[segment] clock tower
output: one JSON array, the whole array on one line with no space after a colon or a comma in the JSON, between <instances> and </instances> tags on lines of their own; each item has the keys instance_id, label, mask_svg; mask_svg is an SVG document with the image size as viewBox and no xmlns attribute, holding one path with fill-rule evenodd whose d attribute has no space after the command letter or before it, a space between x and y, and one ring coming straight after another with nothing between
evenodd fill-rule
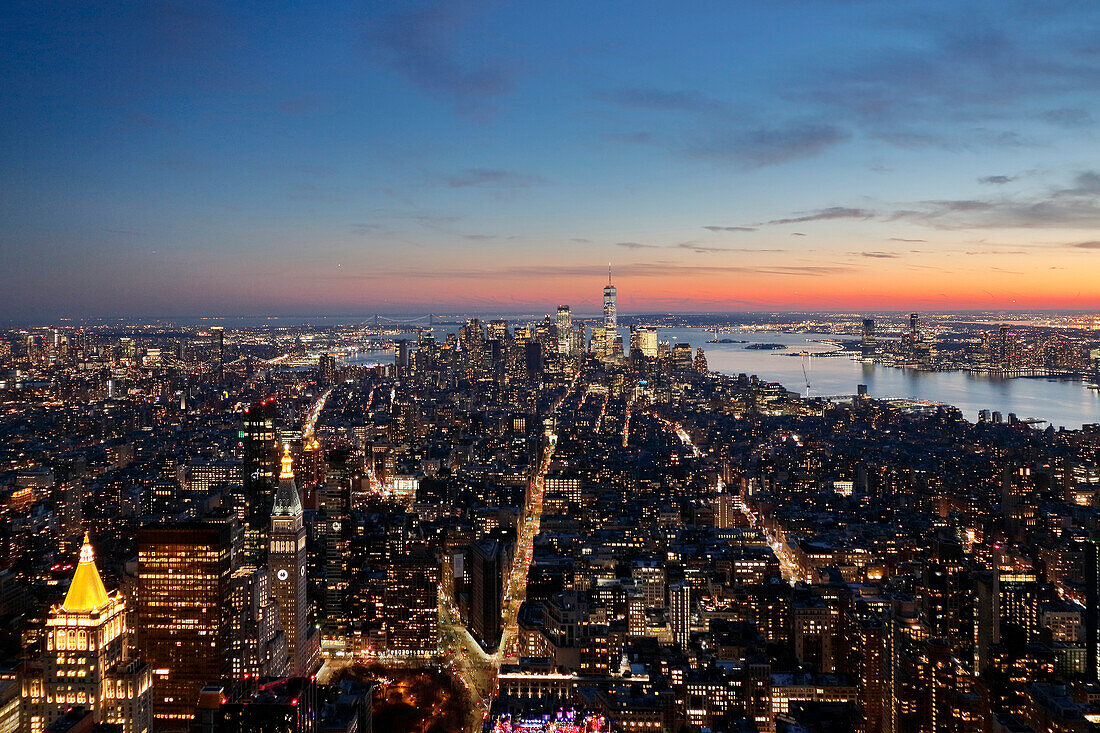
<instances>
[{"instance_id":1,"label":"clock tower","mask_svg":"<svg viewBox=\"0 0 1100 733\"><path fill-rule=\"evenodd\" d=\"M303 522L303 509L292 469L292 459L286 444L281 461L282 466L271 516L269 559L274 595L280 606L280 626L286 635L291 674L298 675L307 673L306 667L310 661L307 617L306 548L306 534Z\"/></svg>"}]
</instances>

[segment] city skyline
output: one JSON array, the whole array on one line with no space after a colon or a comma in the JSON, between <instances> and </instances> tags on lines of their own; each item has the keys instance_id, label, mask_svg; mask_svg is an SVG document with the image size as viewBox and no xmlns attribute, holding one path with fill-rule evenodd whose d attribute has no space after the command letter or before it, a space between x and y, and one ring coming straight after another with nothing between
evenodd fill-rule
<instances>
[{"instance_id":1,"label":"city skyline","mask_svg":"<svg viewBox=\"0 0 1100 733\"><path fill-rule=\"evenodd\" d=\"M11 318L364 313L482 310L550 312L559 302L595 314L606 261L614 260L621 312L708 311L1094 308L1100 304L1094 261L1100 217L1100 173L1095 171L1098 59L1091 34L1100 10L1078 3L872 3L819 1L768 4L697 4L674 11L650 6L628 15L606 4L556 6L551 14L519 3L429 2L264 11L258 6L136 4L105 9L19 4L4 8L3 243L0 260L3 311Z\"/></svg>"}]
</instances>

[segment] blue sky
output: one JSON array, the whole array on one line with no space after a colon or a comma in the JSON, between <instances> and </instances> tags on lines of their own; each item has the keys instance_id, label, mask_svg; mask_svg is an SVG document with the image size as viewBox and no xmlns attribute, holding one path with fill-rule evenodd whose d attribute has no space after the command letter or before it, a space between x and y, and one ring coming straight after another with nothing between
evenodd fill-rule
<instances>
[{"instance_id":1,"label":"blue sky","mask_svg":"<svg viewBox=\"0 0 1100 733\"><path fill-rule=\"evenodd\" d=\"M607 261L614 260L624 307L640 310L1100 306L1100 148L1100 4L1092 2L953 2L774 0L757 2L653 2L5 3L0 24L3 83L0 87L0 306L13 317L390 312L435 308L542 309L563 301L594 310Z\"/></svg>"}]
</instances>

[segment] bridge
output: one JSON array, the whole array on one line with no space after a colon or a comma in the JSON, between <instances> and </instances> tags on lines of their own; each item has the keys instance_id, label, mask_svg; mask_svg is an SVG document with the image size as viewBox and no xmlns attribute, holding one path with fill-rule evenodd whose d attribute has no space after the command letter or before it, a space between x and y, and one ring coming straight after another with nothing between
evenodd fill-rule
<instances>
[{"instance_id":1,"label":"bridge","mask_svg":"<svg viewBox=\"0 0 1100 733\"><path fill-rule=\"evenodd\" d=\"M395 318L375 313L374 322L375 326L386 325L394 325L398 326L409 325L425 325L430 326L434 325L434 314L431 313L419 316L404 316L399 318Z\"/></svg>"}]
</instances>

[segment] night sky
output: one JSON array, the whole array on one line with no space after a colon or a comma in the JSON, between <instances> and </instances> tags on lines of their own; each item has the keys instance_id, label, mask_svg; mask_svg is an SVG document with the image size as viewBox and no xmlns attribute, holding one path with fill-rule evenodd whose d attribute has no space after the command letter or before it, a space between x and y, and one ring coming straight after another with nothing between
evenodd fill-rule
<instances>
[{"instance_id":1,"label":"night sky","mask_svg":"<svg viewBox=\"0 0 1100 733\"><path fill-rule=\"evenodd\" d=\"M760 0L756 2L399 2L69 3L3 2L0 17L0 318L403 313L450 310L543 312L561 303L594 313L611 260L624 312L806 309L1100 308L1100 2L1076 1Z\"/></svg>"}]
</instances>

